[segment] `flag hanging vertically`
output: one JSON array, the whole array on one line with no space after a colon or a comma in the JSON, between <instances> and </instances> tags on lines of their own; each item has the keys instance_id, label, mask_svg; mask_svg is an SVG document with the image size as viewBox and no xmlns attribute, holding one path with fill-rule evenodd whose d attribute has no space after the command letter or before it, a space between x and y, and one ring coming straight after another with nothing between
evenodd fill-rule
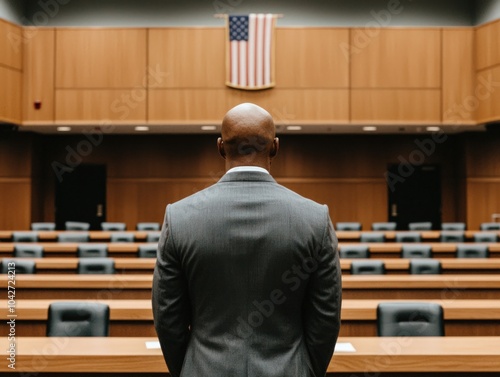
<instances>
[{"instance_id":1,"label":"flag hanging vertically","mask_svg":"<svg viewBox=\"0 0 500 377\"><path fill-rule=\"evenodd\" d=\"M226 25L227 30L226 39L226 85L234 88L250 90L254 90L270 88L275 85L274 52L274 34L276 15L270 14L250 14L248 15L228 15Z\"/></svg>"}]
</instances>

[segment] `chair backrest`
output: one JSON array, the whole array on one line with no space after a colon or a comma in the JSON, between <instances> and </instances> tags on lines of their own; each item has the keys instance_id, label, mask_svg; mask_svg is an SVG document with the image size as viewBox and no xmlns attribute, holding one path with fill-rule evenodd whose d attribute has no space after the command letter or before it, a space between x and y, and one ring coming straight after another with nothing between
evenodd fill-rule
<instances>
[{"instance_id":1,"label":"chair backrest","mask_svg":"<svg viewBox=\"0 0 500 377\"><path fill-rule=\"evenodd\" d=\"M492 222L486 222L480 224L480 229L481 231L496 230L500 230L500 223Z\"/></svg>"},{"instance_id":2,"label":"chair backrest","mask_svg":"<svg viewBox=\"0 0 500 377\"><path fill-rule=\"evenodd\" d=\"M424 230L432 230L432 222L410 222L408 225L408 229L411 231L416 231L416 230L420 231Z\"/></svg>"},{"instance_id":3,"label":"chair backrest","mask_svg":"<svg viewBox=\"0 0 500 377\"><path fill-rule=\"evenodd\" d=\"M432 258L432 247L429 245L424 244L420 244L408 245L404 244L403 246L402 244L402 250L401 257L404 258L410 259L415 258Z\"/></svg>"},{"instance_id":4,"label":"chair backrest","mask_svg":"<svg viewBox=\"0 0 500 377\"><path fill-rule=\"evenodd\" d=\"M464 242L465 240L465 235L464 231L441 231L440 237L440 241L443 242L453 242L455 243L460 242Z\"/></svg>"},{"instance_id":5,"label":"chair backrest","mask_svg":"<svg viewBox=\"0 0 500 377\"><path fill-rule=\"evenodd\" d=\"M381 302L377 308L377 330L378 336L393 336L397 337L408 336L444 336L444 318L442 306L436 303L418 302Z\"/></svg>"},{"instance_id":6,"label":"chair backrest","mask_svg":"<svg viewBox=\"0 0 500 377\"><path fill-rule=\"evenodd\" d=\"M17 258L42 258L43 256L44 250L43 246L39 245L20 244L16 244L14 247L14 257Z\"/></svg>"},{"instance_id":7,"label":"chair backrest","mask_svg":"<svg viewBox=\"0 0 500 377\"><path fill-rule=\"evenodd\" d=\"M385 267L384 262L377 260L365 260L361 261L351 261L351 267L350 271L352 275L380 275L385 274Z\"/></svg>"},{"instance_id":8,"label":"chair backrest","mask_svg":"<svg viewBox=\"0 0 500 377\"><path fill-rule=\"evenodd\" d=\"M466 229L466 224L461 222L457 222L451 223L453 222L449 222L447 223L443 223L441 224L441 228L442 230L451 231L465 231Z\"/></svg>"},{"instance_id":9,"label":"chair backrest","mask_svg":"<svg viewBox=\"0 0 500 377\"><path fill-rule=\"evenodd\" d=\"M38 233L35 231L16 231L12 232L12 241L15 242L37 242L38 240Z\"/></svg>"},{"instance_id":10,"label":"chair backrest","mask_svg":"<svg viewBox=\"0 0 500 377\"><path fill-rule=\"evenodd\" d=\"M489 249L487 245L475 244L460 244L462 245L457 245L457 249L456 256L458 258L489 258Z\"/></svg>"},{"instance_id":11,"label":"chair backrest","mask_svg":"<svg viewBox=\"0 0 500 377\"><path fill-rule=\"evenodd\" d=\"M372 223L371 227L373 231L392 231L396 230L397 224L396 222L374 222L376 223Z\"/></svg>"},{"instance_id":12,"label":"chair backrest","mask_svg":"<svg viewBox=\"0 0 500 377\"><path fill-rule=\"evenodd\" d=\"M31 230L36 231L54 231L56 228L56 224L52 222L33 222L35 223L31 223Z\"/></svg>"},{"instance_id":13,"label":"chair backrest","mask_svg":"<svg viewBox=\"0 0 500 377\"><path fill-rule=\"evenodd\" d=\"M135 240L135 238L134 233L118 232L114 232L116 233L111 233L110 240L112 242L134 242Z\"/></svg>"},{"instance_id":14,"label":"chair backrest","mask_svg":"<svg viewBox=\"0 0 500 377\"><path fill-rule=\"evenodd\" d=\"M159 231L160 229L160 224L156 222L139 222L141 223L137 223L136 228L139 231Z\"/></svg>"},{"instance_id":15,"label":"chair backrest","mask_svg":"<svg viewBox=\"0 0 500 377\"><path fill-rule=\"evenodd\" d=\"M158 243L161 235L161 232L159 231L149 231L147 234L146 238L146 242L155 243L155 242Z\"/></svg>"},{"instance_id":16,"label":"chair backrest","mask_svg":"<svg viewBox=\"0 0 500 377\"><path fill-rule=\"evenodd\" d=\"M439 260L431 259L415 259L410 261L410 274L442 274L442 269L441 263Z\"/></svg>"},{"instance_id":17,"label":"chair backrest","mask_svg":"<svg viewBox=\"0 0 500 377\"><path fill-rule=\"evenodd\" d=\"M49 305L46 336L51 337L88 337L93 336L100 337L109 336L109 327L110 311L108 305L100 303L86 301L84 302L54 302Z\"/></svg>"},{"instance_id":18,"label":"chair backrest","mask_svg":"<svg viewBox=\"0 0 500 377\"><path fill-rule=\"evenodd\" d=\"M360 258L365 259L370 257L368 245L345 245L340 246L340 257L343 258L349 259L350 258Z\"/></svg>"},{"instance_id":19,"label":"chair backrest","mask_svg":"<svg viewBox=\"0 0 500 377\"><path fill-rule=\"evenodd\" d=\"M139 245L138 250L138 257L141 258L156 258L157 256L157 251L158 245L155 243L151 243L149 244L145 244Z\"/></svg>"},{"instance_id":20,"label":"chair backrest","mask_svg":"<svg viewBox=\"0 0 500 377\"><path fill-rule=\"evenodd\" d=\"M90 223L84 222L70 221L66 221L65 224L65 230L75 230L88 231L90 228Z\"/></svg>"},{"instance_id":21,"label":"chair backrest","mask_svg":"<svg viewBox=\"0 0 500 377\"><path fill-rule=\"evenodd\" d=\"M365 232L360 235L360 242L365 242L382 243L386 241L385 234L382 232Z\"/></svg>"},{"instance_id":22,"label":"chair backrest","mask_svg":"<svg viewBox=\"0 0 500 377\"><path fill-rule=\"evenodd\" d=\"M79 260L77 270L78 274L115 274L115 261L111 258L83 258Z\"/></svg>"},{"instance_id":23,"label":"chair backrest","mask_svg":"<svg viewBox=\"0 0 500 377\"><path fill-rule=\"evenodd\" d=\"M475 233L474 234L474 241L477 242L495 243L498 242L498 237L497 233L489 232L477 232Z\"/></svg>"},{"instance_id":24,"label":"chair backrest","mask_svg":"<svg viewBox=\"0 0 500 377\"><path fill-rule=\"evenodd\" d=\"M77 256L80 258L104 258L108 256L108 248L107 244L87 243L79 244L77 250Z\"/></svg>"},{"instance_id":25,"label":"chair backrest","mask_svg":"<svg viewBox=\"0 0 500 377\"><path fill-rule=\"evenodd\" d=\"M88 232L64 232L58 234L57 237L58 242L73 242L71 243L89 242L90 238L90 236Z\"/></svg>"},{"instance_id":26,"label":"chair backrest","mask_svg":"<svg viewBox=\"0 0 500 377\"><path fill-rule=\"evenodd\" d=\"M118 222L102 222L101 225L101 229L104 231L125 231L126 229L126 223Z\"/></svg>"},{"instance_id":27,"label":"chair backrest","mask_svg":"<svg viewBox=\"0 0 500 377\"><path fill-rule=\"evenodd\" d=\"M336 230L339 231L361 231L362 227L361 223L359 222L337 222L336 225Z\"/></svg>"},{"instance_id":28,"label":"chair backrest","mask_svg":"<svg viewBox=\"0 0 500 377\"><path fill-rule=\"evenodd\" d=\"M35 261L31 260L14 259L8 258L3 258L1 265L1 274L7 274L11 271L15 271L15 274L36 274L36 265Z\"/></svg>"},{"instance_id":29,"label":"chair backrest","mask_svg":"<svg viewBox=\"0 0 500 377\"><path fill-rule=\"evenodd\" d=\"M405 231L403 232L397 232L395 235L395 242L399 243L412 242L417 243L421 242L421 236L419 232L415 232Z\"/></svg>"}]
</instances>

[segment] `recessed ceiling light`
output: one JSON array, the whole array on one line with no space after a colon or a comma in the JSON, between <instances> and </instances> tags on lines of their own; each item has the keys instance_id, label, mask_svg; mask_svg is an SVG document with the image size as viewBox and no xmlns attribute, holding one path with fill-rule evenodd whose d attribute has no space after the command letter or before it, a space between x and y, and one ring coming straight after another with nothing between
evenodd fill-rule
<instances>
[{"instance_id":1,"label":"recessed ceiling light","mask_svg":"<svg viewBox=\"0 0 500 377\"><path fill-rule=\"evenodd\" d=\"M217 129L216 126L212 126L208 125L206 126L202 126L201 129L205 131L213 131Z\"/></svg>"},{"instance_id":2,"label":"recessed ceiling light","mask_svg":"<svg viewBox=\"0 0 500 377\"><path fill-rule=\"evenodd\" d=\"M366 126L362 128L362 130L368 132L372 132L377 130L377 127L373 126Z\"/></svg>"},{"instance_id":3,"label":"recessed ceiling light","mask_svg":"<svg viewBox=\"0 0 500 377\"><path fill-rule=\"evenodd\" d=\"M287 126L287 130L292 131L298 131L302 130L302 127L300 126Z\"/></svg>"},{"instance_id":4,"label":"recessed ceiling light","mask_svg":"<svg viewBox=\"0 0 500 377\"><path fill-rule=\"evenodd\" d=\"M71 127L63 126L59 126L61 127L57 127L57 131L62 132L66 132L71 131Z\"/></svg>"},{"instance_id":5,"label":"recessed ceiling light","mask_svg":"<svg viewBox=\"0 0 500 377\"><path fill-rule=\"evenodd\" d=\"M441 130L440 127L434 126L430 126L425 129L428 131L433 132L437 132Z\"/></svg>"},{"instance_id":6,"label":"recessed ceiling light","mask_svg":"<svg viewBox=\"0 0 500 377\"><path fill-rule=\"evenodd\" d=\"M149 131L149 127L145 126L137 126L133 129L136 131L143 132Z\"/></svg>"}]
</instances>

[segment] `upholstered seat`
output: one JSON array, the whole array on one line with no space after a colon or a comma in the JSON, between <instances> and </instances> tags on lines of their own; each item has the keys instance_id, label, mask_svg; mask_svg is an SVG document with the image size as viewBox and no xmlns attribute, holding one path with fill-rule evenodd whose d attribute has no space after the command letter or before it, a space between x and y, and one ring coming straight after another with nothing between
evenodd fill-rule
<instances>
[{"instance_id":1,"label":"upholstered seat","mask_svg":"<svg viewBox=\"0 0 500 377\"><path fill-rule=\"evenodd\" d=\"M126 229L126 224L121 222L105 222L101 223L101 229L104 231L125 231Z\"/></svg>"},{"instance_id":2,"label":"upholstered seat","mask_svg":"<svg viewBox=\"0 0 500 377\"><path fill-rule=\"evenodd\" d=\"M409 270L411 274L442 274L442 269L441 263L439 260L431 259L414 259L410 261Z\"/></svg>"},{"instance_id":3,"label":"upholstered seat","mask_svg":"<svg viewBox=\"0 0 500 377\"><path fill-rule=\"evenodd\" d=\"M44 250L43 246L39 245L21 244L16 244L14 247L14 257L17 258L42 258L43 256Z\"/></svg>"},{"instance_id":4,"label":"upholstered seat","mask_svg":"<svg viewBox=\"0 0 500 377\"><path fill-rule=\"evenodd\" d=\"M157 256L157 251L158 245L155 243L148 243L150 244L145 244L139 245L138 252L138 257L141 258L156 258Z\"/></svg>"},{"instance_id":5,"label":"upholstered seat","mask_svg":"<svg viewBox=\"0 0 500 377\"><path fill-rule=\"evenodd\" d=\"M457 246L457 252L456 254L457 258L489 258L489 250L487 245L475 244L462 244Z\"/></svg>"},{"instance_id":6,"label":"upholstered seat","mask_svg":"<svg viewBox=\"0 0 500 377\"><path fill-rule=\"evenodd\" d=\"M359 222L337 222L336 225L336 230L339 231L361 231L362 227L361 223Z\"/></svg>"},{"instance_id":7,"label":"upholstered seat","mask_svg":"<svg viewBox=\"0 0 500 377\"><path fill-rule=\"evenodd\" d=\"M386 241L384 232L365 232L361 234L360 238L360 242L382 243Z\"/></svg>"},{"instance_id":8,"label":"upholstered seat","mask_svg":"<svg viewBox=\"0 0 500 377\"><path fill-rule=\"evenodd\" d=\"M366 245L343 245L341 246L340 247L340 257L343 258L349 259L350 258L369 258L369 247Z\"/></svg>"},{"instance_id":9,"label":"upholstered seat","mask_svg":"<svg viewBox=\"0 0 500 377\"><path fill-rule=\"evenodd\" d=\"M444 322L443 309L439 304L422 302L383 302L378 305L377 310L377 330L378 336L391 336L395 337L412 336L444 336Z\"/></svg>"},{"instance_id":10,"label":"upholstered seat","mask_svg":"<svg viewBox=\"0 0 500 377\"><path fill-rule=\"evenodd\" d=\"M115 261L111 258L81 258L78 263L77 272L80 274L115 274Z\"/></svg>"},{"instance_id":11,"label":"upholstered seat","mask_svg":"<svg viewBox=\"0 0 500 377\"><path fill-rule=\"evenodd\" d=\"M88 258L90 257L99 258L108 257L108 248L107 244L87 243L83 244L79 244L77 250L77 256L80 258Z\"/></svg>"},{"instance_id":12,"label":"upholstered seat","mask_svg":"<svg viewBox=\"0 0 500 377\"><path fill-rule=\"evenodd\" d=\"M362 260L358 261L351 261L351 267L350 271L352 275L380 275L385 274L385 266L383 262L378 260Z\"/></svg>"},{"instance_id":13,"label":"upholstered seat","mask_svg":"<svg viewBox=\"0 0 500 377\"><path fill-rule=\"evenodd\" d=\"M402 247L401 257L410 259L413 258L431 258L432 256L432 249L430 245L422 244L413 244L409 245L403 244Z\"/></svg>"},{"instance_id":14,"label":"upholstered seat","mask_svg":"<svg viewBox=\"0 0 500 377\"><path fill-rule=\"evenodd\" d=\"M82 302L54 302L49 305L46 336L51 337L91 337L89 336L103 337L109 335L109 327L110 311L108 305L89 301Z\"/></svg>"}]
</instances>

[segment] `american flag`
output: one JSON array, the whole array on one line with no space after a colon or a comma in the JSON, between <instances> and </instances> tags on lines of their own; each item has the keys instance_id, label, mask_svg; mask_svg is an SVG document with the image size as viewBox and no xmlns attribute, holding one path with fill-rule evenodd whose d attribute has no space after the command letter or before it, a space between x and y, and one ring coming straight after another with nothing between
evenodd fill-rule
<instances>
[{"instance_id":1,"label":"american flag","mask_svg":"<svg viewBox=\"0 0 500 377\"><path fill-rule=\"evenodd\" d=\"M227 76L226 85L236 88L242 89L253 90L269 88L274 86L274 30L276 15L270 14L250 14L248 15L229 15L227 18L228 40L227 49Z\"/></svg>"}]
</instances>

